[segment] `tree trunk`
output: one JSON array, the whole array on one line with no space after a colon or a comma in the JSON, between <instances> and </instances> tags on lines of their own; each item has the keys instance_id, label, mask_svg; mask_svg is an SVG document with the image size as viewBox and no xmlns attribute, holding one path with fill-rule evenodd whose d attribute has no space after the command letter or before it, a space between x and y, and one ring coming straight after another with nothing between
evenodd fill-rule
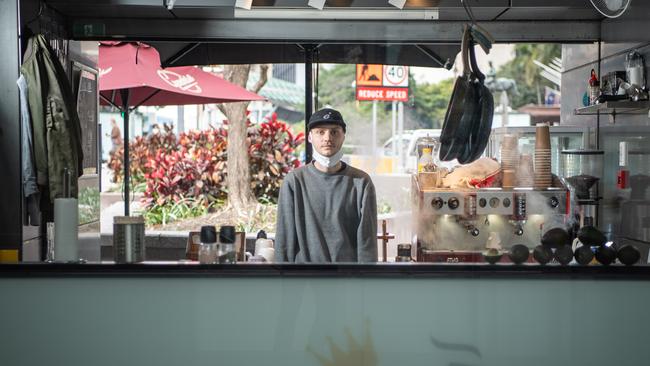
<instances>
[{"instance_id":1,"label":"tree trunk","mask_svg":"<svg viewBox=\"0 0 650 366\"><path fill-rule=\"evenodd\" d=\"M245 209L253 204L256 200L252 192L251 185L248 150L250 143L247 138L247 119L246 112L249 102L242 102L238 103L224 103L219 105L220 110L224 113L228 121L227 167L228 204L238 211ZM250 70L250 65L225 65L224 70L224 78L230 82L246 88ZM261 76L253 90L256 94L267 81L267 73L268 65L261 65Z\"/></svg>"}]
</instances>

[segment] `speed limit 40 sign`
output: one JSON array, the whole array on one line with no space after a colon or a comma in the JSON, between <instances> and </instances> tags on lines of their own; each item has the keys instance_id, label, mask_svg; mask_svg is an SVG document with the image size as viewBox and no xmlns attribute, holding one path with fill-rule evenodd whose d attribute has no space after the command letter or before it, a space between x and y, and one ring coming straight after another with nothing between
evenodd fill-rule
<instances>
[{"instance_id":1,"label":"speed limit 40 sign","mask_svg":"<svg viewBox=\"0 0 650 366\"><path fill-rule=\"evenodd\" d=\"M356 76L356 100L363 100L402 101L408 101L408 78L409 74L407 66L384 65L368 64L358 64Z\"/></svg>"},{"instance_id":2,"label":"speed limit 40 sign","mask_svg":"<svg viewBox=\"0 0 650 366\"><path fill-rule=\"evenodd\" d=\"M392 87L408 87L408 67L404 66L384 65L383 70L383 86Z\"/></svg>"}]
</instances>

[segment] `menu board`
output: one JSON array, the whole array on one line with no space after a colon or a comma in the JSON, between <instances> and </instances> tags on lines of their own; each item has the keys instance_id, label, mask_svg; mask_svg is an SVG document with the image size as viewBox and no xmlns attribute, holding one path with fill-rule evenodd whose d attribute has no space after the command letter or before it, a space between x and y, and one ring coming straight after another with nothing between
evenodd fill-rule
<instances>
[{"instance_id":1,"label":"menu board","mask_svg":"<svg viewBox=\"0 0 650 366\"><path fill-rule=\"evenodd\" d=\"M81 126L82 139L81 137L83 156L83 167L84 173L97 173L98 167L98 91L98 75L96 71L76 62L73 65L73 76L75 79L75 85L77 108Z\"/></svg>"}]
</instances>

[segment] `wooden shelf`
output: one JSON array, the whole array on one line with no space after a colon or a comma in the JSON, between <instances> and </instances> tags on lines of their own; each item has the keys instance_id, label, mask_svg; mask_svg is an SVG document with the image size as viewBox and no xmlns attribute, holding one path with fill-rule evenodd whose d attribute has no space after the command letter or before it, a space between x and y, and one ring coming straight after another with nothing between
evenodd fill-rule
<instances>
[{"instance_id":1,"label":"wooden shelf","mask_svg":"<svg viewBox=\"0 0 650 366\"><path fill-rule=\"evenodd\" d=\"M580 108L575 109L574 114L577 115L593 115L600 114L604 115L629 114L642 114L647 113L650 108L650 101L610 101L603 103Z\"/></svg>"}]
</instances>

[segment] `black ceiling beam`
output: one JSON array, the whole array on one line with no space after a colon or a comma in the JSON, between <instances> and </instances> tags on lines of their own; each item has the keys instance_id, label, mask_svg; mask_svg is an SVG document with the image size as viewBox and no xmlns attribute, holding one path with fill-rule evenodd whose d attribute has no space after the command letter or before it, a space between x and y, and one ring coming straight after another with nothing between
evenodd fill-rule
<instances>
[{"instance_id":1,"label":"black ceiling beam","mask_svg":"<svg viewBox=\"0 0 650 366\"><path fill-rule=\"evenodd\" d=\"M224 64L259 63L304 63L304 51L301 44L295 43L243 43L221 42L203 42L196 46L190 45L184 42L154 41L147 42L158 50L162 60L174 60L173 66ZM460 43L448 44L388 44L354 43L319 43L318 53L315 58L315 62L326 63L362 63L417 66L426 67L442 67L447 63L451 64L459 51ZM171 66L168 61L164 66Z\"/></svg>"},{"instance_id":2,"label":"black ceiling beam","mask_svg":"<svg viewBox=\"0 0 650 366\"><path fill-rule=\"evenodd\" d=\"M188 54L202 44L199 42L194 42L196 43L191 43L184 47L175 54L171 56L165 60L161 62L162 67L165 68L171 66L172 66L186 55Z\"/></svg>"},{"instance_id":3,"label":"black ceiling beam","mask_svg":"<svg viewBox=\"0 0 650 366\"><path fill-rule=\"evenodd\" d=\"M443 60L438 54L422 45L415 45L416 48L424 54L435 62L441 67L446 69L450 69L454 66L453 65L454 60L446 59L448 60Z\"/></svg>"},{"instance_id":4,"label":"black ceiling beam","mask_svg":"<svg viewBox=\"0 0 650 366\"><path fill-rule=\"evenodd\" d=\"M199 20L126 18L116 19L92 18L73 21L73 29L84 29L84 24L102 24L105 30L102 35L72 34L75 40L103 40L113 38L123 40L169 40L194 42L203 41L262 42L318 43L324 42L337 43L384 43L407 44L442 43L456 43L460 38L465 21L399 21L393 20L371 21L301 20ZM600 21L505 21L483 22L482 26L493 35L497 42L592 42L600 39Z\"/></svg>"}]
</instances>

